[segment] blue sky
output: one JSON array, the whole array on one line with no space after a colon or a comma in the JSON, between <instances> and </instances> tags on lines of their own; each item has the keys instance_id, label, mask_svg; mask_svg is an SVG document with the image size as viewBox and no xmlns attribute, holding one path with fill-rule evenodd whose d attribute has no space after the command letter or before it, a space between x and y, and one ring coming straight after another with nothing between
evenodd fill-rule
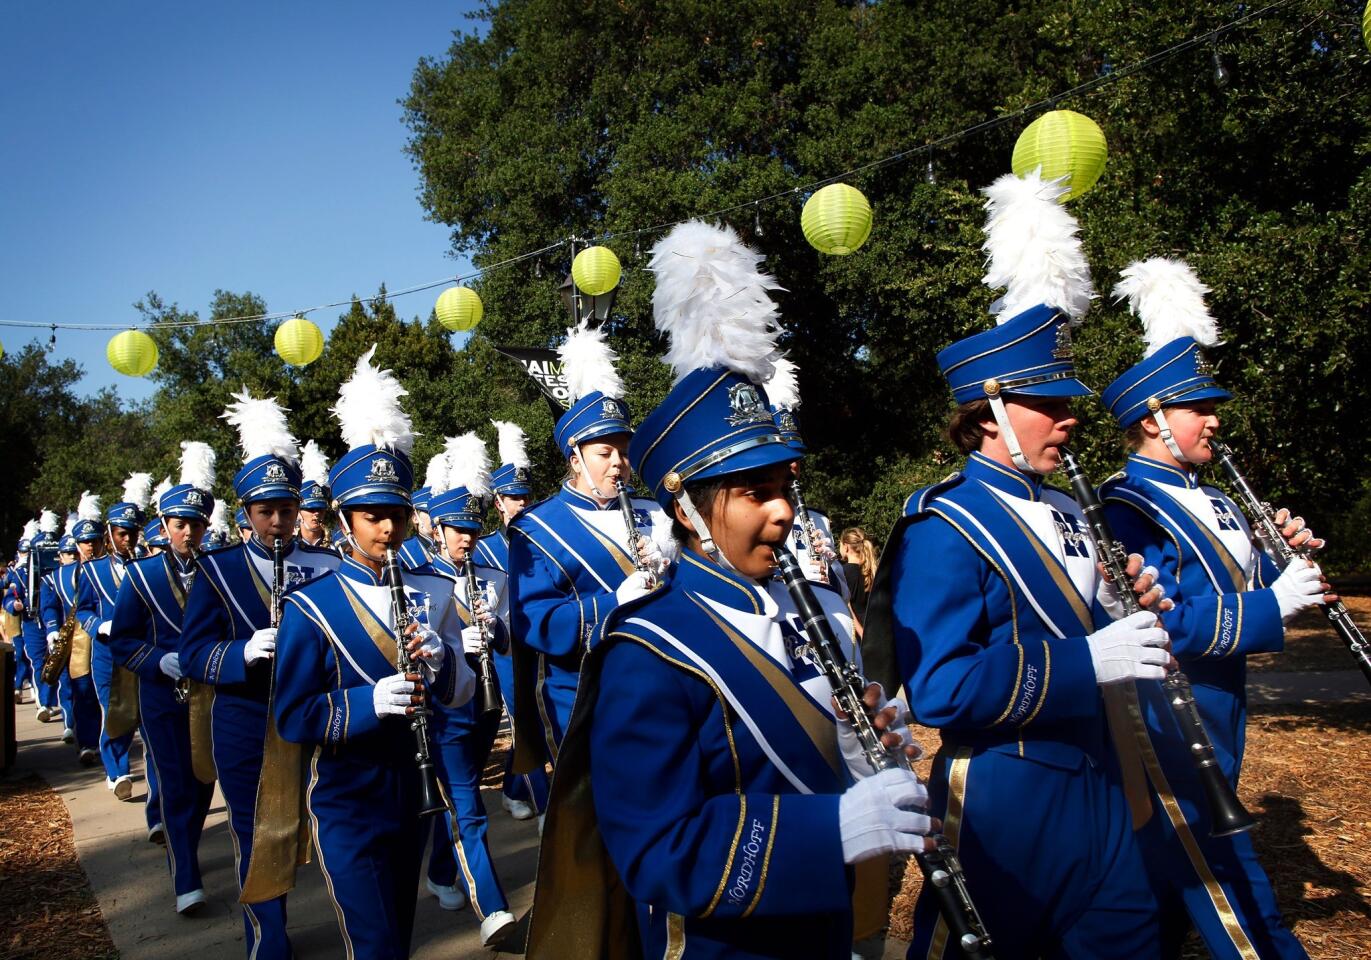
<instances>
[{"instance_id":1,"label":"blue sky","mask_svg":"<svg viewBox=\"0 0 1371 960\"><path fill-rule=\"evenodd\" d=\"M216 288L261 294L272 312L373 294L383 281L394 290L456 274L469 266L450 257L447 227L427 221L417 200L418 177L403 149L406 133L399 104L419 57L443 55L457 30L476 26L463 16L476 0L443 3L426 0L196 3L33 1L0 5L0 320L126 323L138 318L131 305L149 290L203 316ZM113 384L126 399L147 397L152 384L114 373L103 356L110 331L58 331L54 358L72 357L84 367L83 394ZM395 305L404 318L428 313L436 290L399 298ZM0 327L0 339L8 352L49 332ZM327 329L341 310L331 309L311 316Z\"/></svg>"}]
</instances>

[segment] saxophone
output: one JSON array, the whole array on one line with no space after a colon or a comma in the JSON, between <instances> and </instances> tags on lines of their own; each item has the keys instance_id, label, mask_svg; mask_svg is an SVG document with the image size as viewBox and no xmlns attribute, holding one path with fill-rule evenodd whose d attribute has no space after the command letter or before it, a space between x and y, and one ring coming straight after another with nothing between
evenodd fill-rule
<instances>
[{"instance_id":1,"label":"saxophone","mask_svg":"<svg viewBox=\"0 0 1371 960\"><path fill-rule=\"evenodd\" d=\"M75 632L79 627L76 616L76 600L79 594L82 564L78 557L73 581L73 596L69 611L61 626L52 648L48 652L40 677L42 683L48 685L57 684L61 674L68 666L71 656ZM54 577L60 576L60 569L54 572Z\"/></svg>"}]
</instances>

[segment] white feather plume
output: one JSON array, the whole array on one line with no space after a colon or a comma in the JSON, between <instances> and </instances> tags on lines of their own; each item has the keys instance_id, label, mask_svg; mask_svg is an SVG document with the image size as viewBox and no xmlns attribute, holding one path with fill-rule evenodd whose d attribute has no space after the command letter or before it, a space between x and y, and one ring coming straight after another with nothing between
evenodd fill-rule
<instances>
[{"instance_id":1,"label":"white feather plume","mask_svg":"<svg viewBox=\"0 0 1371 960\"><path fill-rule=\"evenodd\" d=\"M74 528L77 522L81 519L76 512L68 512L63 532L63 537L70 536L74 533Z\"/></svg>"},{"instance_id":2,"label":"white feather plume","mask_svg":"<svg viewBox=\"0 0 1371 960\"><path fill-rule=\"evenodd\" d=\"M173 484L169 476L155 486L151 493L151 502L155 510L160 510L160 500L165 493L170 490Z\"/></svg>"},{"instance_id":3,"label":"white feather plume","mask_svg":"<svg viewBox=\"0 0 1371 960\"><path fill-rule=\"evenodd\" d=\"M57 534L60 525L60 521L57 515L50 509L44 508L40 513L39 521L38 522L40 531L47 534Z\"/></svg>"},{"instance_id":4,"label":"white feather plume","mask_svg":"<svg viewBox=\"0 0 1371 960\"><path fill-rule=\"evenodd\" d=\"M222 536L229 532L229 518L226 504L223 499L216 499L210 516L209 527L210 532Z\"/></svg>"},{"instance_id":5,"label":"white feather plume","mask_svg":"<svg viewBox=\"0 0 1371 960\"><path fill-rule=\"evenodd\" d=\"M795 410L800 406L801 401L797 380L798 370L797 365L783 355L772 361L775 368L772 378L765 385L766 396L773 407Z\"/></svg>"},{"instance_id":6,"label":"white feather plume","mask_svg":"<svg viewBox=\"0 0 1371 960\"><path fill-rule=\"evenodd\" d=\"M441 493L451 488L449 480L449 463L445 452L440 452L428 461L423 486L428 487L431 494Z\"/></svg>"},{"instance_id":7,"label":"white feather plume","mask_svg":"<svg viewBox=\"0 0 1371 960\"><path fill-rule=\"evenodd\" d=\"M522 468L529 468L530 462L526 449L526 436L522 428L517 424L506 421L491 420L492 424L497 428L498 450L501 465L507 464Z\"/></svg>"},{"instance_id":8,"label":"white feather plume","mask_svg":"<svg viewBox=\"0 0 1371 960\"><path fill-rule=\"evenodd\" d=\"M465 487L470 494L484 499L490 496L490 462L484 441L473 431L459 436L446 438L445 452L449 462L448 489Z\"/></svg>"},{"instance_id":9,"label":"white feather plume","mask_svg":"<svg viewBox=\"0 0 1371 960\"><path fill-rule=\"evenodd\" d=\"M123 491L123 501L131 503L140 510L145 510L148 505L153 482L151 474L142 472L134 472L129 475L124 484Z\"/></svg>"},{"instance_id":10,"label":"white feather plume","mask_svg":"<svg viewBox=\"0 0 1371 960\"><path fill-rule=\"evenodd\" d=\"M1179 338L1188 337L1207 347L1219 343L1219 329L1216 321L1209 312L1204 298L1211 290L1203 284L1190 266L1183 261L1158 257L1132 263L1121 272L1122 279L1112 290L1118 300L1127 299L1131 312L1138 316L1144 328L1145 356L1149 356L1168 343Z\"/></svg>"},{"instance_id":11,"label":"white feather plume","mask_svg":"<svg viewBox=\"0 0 1371 960\"><path fill-rule=\"evenodd\" d=\"M263 456L271 455L292 462L298 461L300 455L297 439L290 433L285 411L274 397L261 399L252 397L245 387L241 393L231 394L236 402L229 404L226 412L220 416L237 430L245 462Z\"/></svg>"},{"instance_id":12,"label":"white feather plume","mask_svg":"<svg viewBox=\"0 0 1371 960\"><path fill-rule=\"evenodd\" d=\"M102 512L100 496L86 489L82 494L79 500L76 512L79 520L100 521Z\"/></svg>"},{"instance_id":13,"label":"white feather plume","mask_svg":"<svg viewBox=\"0 0 1371 960\"><path fill-rule=\"evenodd\" d=\"M987 255L987 272L982 282L992 289L1006 288L996 305L997 321L1002 324L1028 308L1043 304L1058 308L1077 321L1084 316L1095 293L1079 235L1079 224L1058 200L1069 190L1061 178L1044 182L1038 169L1021 178L1007 173L981 191L987 197L984 251Z\"/></svg>"},{"instance_id":14,"label":"white feather plume","mask_svg":"<svg viewBox=\"0 0 1371 960\"><path fill-rule=\"evenodd\" d=\"M573 402L597 391L613 399L621 399L624 393L624 385L614 365L617 355L607 343L602 326L592 329L583 322L576 327L568 329L566 341L557 349L563 365L563 372Z\"/></svg>"},{"instance_id":15,"label":"white feather plume","mask_svg":"<svg viewBox=\"0 0 1371 960\"><path fill-rule=\"evenodd\" d=\"M209 444L198 441L182 441L180 483L189 485L199 490L208 492L212 490L214 482L216 454Z\"/></svg>"},{"instance_id":16,"label":"white feather plume","mask_svg":"<svg viewBox=\"0 0 1371 960\"><path fill-rule=\"evenodd\" d=\"M38 520L29 520L26 521L21 534L21 539L26 542L37 536L40 531Z\"/></svg>"},{"instance_id":17,"label":"white feather plume","mask_svg":"<svg viewBox=\"0 0 1371 960\"><path fill-rule=\"evenodd\" d=\"M759 268L764 256L745 245L730 227L691 221L677 226L653 247L650 266L656 277L653 304L655 326L671 338L664 361L673 368L677 382L696 369L720 366L737 372L761 385L772 376L780 311L766 291L784 289Z\"/></svg>"},{"instance_id":18,"label":"white feather plume","mask_svg":"<svg viewBox=\"0 0 1371 960\"><path fill-rule=\"evenodd\" d=\"M305 484L315 483L328 484L329 464L317 442L309 439L304 446L300 464L302 479Z\"/></svg>"},{"instance_id":19,"label":"white feather plume","mask_svg":"<svg viewBox=\"0 0 1371 960\"><path fill-rule=\"evenodd\" d=\"M344 441L352 449L368 445L409 455L412 449L415 436L410 418L400 405L400 399L408 393L391 372L370 365L377 348L375 344L358 359L353 376L340 387L338 401L332 409L340 425Z\"/></svg>"}]
</instances>

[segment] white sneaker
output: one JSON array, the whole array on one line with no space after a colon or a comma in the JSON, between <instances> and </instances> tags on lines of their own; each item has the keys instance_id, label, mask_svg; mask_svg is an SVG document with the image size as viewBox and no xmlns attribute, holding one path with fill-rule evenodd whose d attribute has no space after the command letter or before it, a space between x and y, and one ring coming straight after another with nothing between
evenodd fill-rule
<instances>
[{"instance_id":1,"label":"white sneaker","mask_svg":"<svg viewBox=\"0 0 1371 960\"><path fill-rule=\"evenodd\" d=\"M193 915L207 901L203 889L197 889L176 897L176 910L179 915Z\"/></svg>"},{"instance_id":2,"label":"white sneaker","mask_svg":"<svg viewBox=\"0 0 1371 960\"><path fill-rule=\"evenodd\" d=\"M73 729L69 727L65 727L61 738L64 744L73 744L75 741L75 734Z\"/></svg>"},{"instance_id":3,"label":"white sneaker","mask_svg":"<svg viewBox=\"0 0 1371 960\"><path fill-rule=\"evenodd\" d=\"M502 805L512 818L519 821L531 819L535 816L535 811L531 804L524 801L512 799L502 795Z\"/></svg>"},{"instance_id":4,"label":"white sneaker","mask_svg":"<svg viewBox=\"0 0 1371 960\"><path fill-rule=\"evenodd\" d=\"M112 792L115 788L115 781L107 776L105 783L108 790Z\"/></svg>"},{"instance_id":5,"label":"white sneaker","mask_svg":"<svg viewBox=\"0 0 1371 960\"><path fill-rule=\"evenodd\" d=\"M164 828L162 824L158 823L148 828L147 835L148 841L159 845L165 845L166 841Z\"/></svg>"},{"instance_id":6,"label":"white sneaker","mask_svg":"<svg viewBox=\"0 0 1371 960\"><path fill-rule=\"evenodd\" d=\"M445 910L454 911L462 909L466 904L466 898L461 889L455 885L439 885L430 880L426 879L426 888L438 899L440 907Z\"/></svg>"},{"instance_id":7,"label":"white sneaker","mask_svg":"<svg viewBox=\"0 0 1371 960\"><path fill-rule=\"evenodd\" d=\"M38 722L45 723L49 721L50 715L50 711L48 707L40 704L37 708L36 713L36 718Z\"/></svg>"},{"instance_id":8,"label":"white sneaker","mask_svg":"<svg viewBox=\"0 0 1371 960\"><path fill-rule=\"evenodd\" d=\"M132 779L130 775L122 775L115 780L111 789L112 789L117 799L124 801L130 800L132 793Z\"/></svg>"},{"instance_id":9,"label":"white sneaker","mask_svg":"<svg viewBox=\"0 0 1371 960\"><path fill-rule=\"evenodd\" d=\"M86 747L80 750L79 756L79 760L82 766L89 767L93 766L98 762L99 758L98 752L95 749Z\"/></svg>"},{"instance_id":10,"label":"white sneaker","mask_svg":"<svg viewBox=\"0 0 1371 960\"><path fill-rule=\"evenodd\" d=\"M481 923L481 935L483 945L489 947L499 942L512 931L516 923L515 917L507 911L498 911L487 916Z\"/></svg>"}]
</instances>

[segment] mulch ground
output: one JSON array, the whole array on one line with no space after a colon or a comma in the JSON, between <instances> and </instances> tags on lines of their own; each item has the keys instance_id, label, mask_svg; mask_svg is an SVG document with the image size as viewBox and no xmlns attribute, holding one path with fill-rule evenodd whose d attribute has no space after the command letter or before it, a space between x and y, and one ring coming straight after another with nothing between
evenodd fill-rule
<instances>
[{"instance_id":1,"label":"mulch ground","mask_svg":"<svg viewBox=\"0 0 1371 960\"><path fill-rule=\"evenodd\" d=\"M0 891L0 959L38 958L68 960L104 960L119 956L102 918L96 899L76 856L71 820L61 799L38 777L32 775L0 781Z\"/></svg>"},{"instance_id":2,"label":"mulch ground","mask_svg":"<svg viewBox=\"0 0 1371 960\"><path fill-rule=\"evenodd\" d=\"M1272 880L1278 901L1287 921L1315 960L1362 960L1371 955L1371 762L1371 708L1364 703L1302 707L1273 706L1250 713L1240 797L1259 822L1252 835L1260 858ZM897 891L891 907L889 935L907 940L912 936L912 909L922 878L913 864L901 877L898 865L892 872ZM932 755L939 743L937 731L917 727L916 736ZM1186 958L1209 956L1193 936ZM930 761L922 761L920 775L927 776Z\"/></svg>"}]
</instances>

